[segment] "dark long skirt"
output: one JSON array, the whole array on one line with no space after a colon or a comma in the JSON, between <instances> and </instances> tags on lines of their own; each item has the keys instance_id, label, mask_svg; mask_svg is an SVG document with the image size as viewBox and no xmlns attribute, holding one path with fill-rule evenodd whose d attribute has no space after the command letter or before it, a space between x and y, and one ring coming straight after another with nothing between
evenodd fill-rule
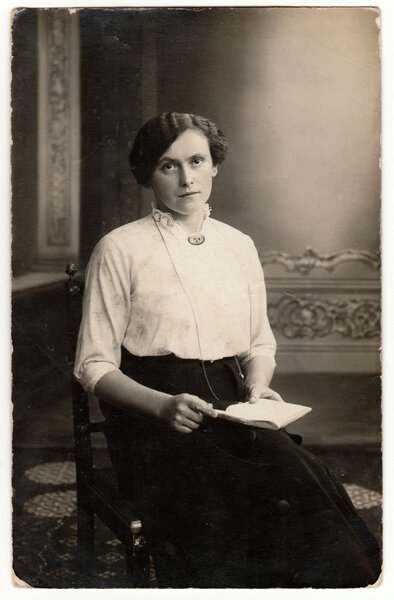
<instances>
[{"instance_id":1,"label":"dark long skirt","mask_svg":"<svg viewBox=\"0 0 394 600\"><path fill-rule=\"evenodd\" d=\"M101 402L102 410L106 418L106 432L111 456L123 493L137 500L140 505L149 542L154 556L159 586L211 588L292 588L299 587L332 588L364 587L375 582L380 573L380 555L377 543L354 508L345 490L323 463L302 447L300 439L285 432L251 428L218 419L209 419L197 430L190 434L178 433L157 422L130 414ZM232 358L204 363L211 386L219 400L214 398L206 382L200 360L179 360L175 355L138 358L124 352L122 371L146 386L171 394L192 393L220 408L241 400L244 392L236 361Z\"/></svg>"}]
</instances>

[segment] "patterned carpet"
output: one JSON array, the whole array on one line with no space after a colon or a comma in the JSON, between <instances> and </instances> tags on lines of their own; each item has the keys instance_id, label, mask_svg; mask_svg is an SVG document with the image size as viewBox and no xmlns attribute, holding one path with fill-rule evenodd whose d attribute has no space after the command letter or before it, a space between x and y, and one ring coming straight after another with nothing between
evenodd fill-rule
<instances>
[{"instance_id":1,"label":"patterned carpet","mask_svg":"<svg viewBox=\"0 0 394 600\"><path fill-rule=\"evenodd\" d=\"M14 451L14 498L13 543L14 569L17 576L32 587L47 588L62 588L87 587L78 580L75 562L76 538L76 513L75 470L71 452L58 450L27 449ZM380 455L376 452L322 451L314 450L342 480L353 502L366 521L372 532L381 540L381 492ZM122 545L101 523L96 523L96 580L94 588L118 588L127 587L125 576L125 558ZM152 576L152 587L154 587L154 576Z\"/></svg>"}]
</instances>

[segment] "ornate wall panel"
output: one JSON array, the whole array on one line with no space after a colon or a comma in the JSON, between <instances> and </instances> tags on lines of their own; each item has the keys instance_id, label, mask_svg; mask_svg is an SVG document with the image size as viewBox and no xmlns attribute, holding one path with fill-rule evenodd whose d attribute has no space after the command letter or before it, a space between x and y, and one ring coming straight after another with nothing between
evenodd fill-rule
<instances>
[{"instance_id":1,"label":"ornate wall panel","mask_svg":"<svg viewBox=\"0 0 394 600\"><path fill-rule=\"evenodd\" d=\"M347 249L329 254L319 254L308 245L303 254L295 255L291 255L285 252L281 252L273 250L268 252L263 255L261 260L263 265L276 263L282 265L289 272L297 272L302 275L307 275L315 268L324 269L331 272L341 263L352 262L362 262L376 270L380 267L380 257L378 253L374 254L368 251L364 250Z\"/></svg>"},{"instance_id":2,"label":"ornate wall panel","mask_svg":"<svg viewBox=\"0 0 394 600\"><path fill-rule=\"evenodd\" d=\"M296 298L283 296L276 304L270 306L270 324L287 339L305 338L310 339L326 337L335 334L353 339L371 339L379 336L380 328L380 303L372 299L362 298L335 299L320 298L307 294Z\"/></svg>"},{"instance_id":3,"label":"ornate wall panel","mask_svg":"<svg viewBox=\"0 0 394 600\"><path fill-rule=\"evenodd\" d=\"M79 37L77 12L64 9L40 10L38 23L39 29L39 154L38 158L39 178L38 257L39 266L54 266L58 263L63 265L65 259L72 259L78 257L79 243L79 150L80 144L79 119Z\"/></svg>"},{"instance_id":4,"label":"ornate wall panel","mask_svg":"<svg viewBox=\"0 0 394 600\"><path fill-rule=\"evenodd\" d=\"M348 249L323 255L308 247L303 254L295 255L274 251L269 252L261 256L267 284L269 318L278 342L278 371L306 371L325 372L329 371L375 373L380 371L379 358L380 336L380 302L379 255L362 250Z\"/></svg>"}]
</instances>

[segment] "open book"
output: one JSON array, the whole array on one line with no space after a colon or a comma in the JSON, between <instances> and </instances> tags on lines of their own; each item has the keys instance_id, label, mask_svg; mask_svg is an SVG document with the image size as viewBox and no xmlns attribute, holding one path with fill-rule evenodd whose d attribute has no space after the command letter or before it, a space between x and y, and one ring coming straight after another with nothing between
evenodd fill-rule
<instances>
[{"instance_id":1,"label":"open book","mask_svg":"<svg viewBox=\"0 0 394 600\"><path fill-rule=\"evenodd\" d=\"M216 410L218 417L240 423L259 428L265 428L277 430L283 428L304 416L312 410L310 407L267 399L261 399L254 403L239 403L228 406L225 411L221 410Z\"/></svg>"}]
</instances>

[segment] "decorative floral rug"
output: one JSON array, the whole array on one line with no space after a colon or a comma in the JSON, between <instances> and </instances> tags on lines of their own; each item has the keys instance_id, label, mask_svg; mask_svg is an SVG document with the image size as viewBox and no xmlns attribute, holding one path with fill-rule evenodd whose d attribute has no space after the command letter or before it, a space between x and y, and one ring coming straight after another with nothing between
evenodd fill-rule
<instances>
[{"instance_id":1,"label":"decorative floral rug","mask_svg":"<svg viewBox=\"0 0 394 600\"><path fill-rule=\"evenodd\" d=\"M54 459L41 462L39 454L34 458L34 451L31 456L23 461L20 456L14 462L14 490L13 546L14 570L17 577L32 587L47 588L64 588L87 587L85 582L79 580L75 562L76 540L76 510L75 469L72 457L63 451L63 460ZM127 587L125 572L125 556L122 545L104 525L96 521L96 580L93 587L102 588L118 588ZM375 472L376 481L372 481L373 469L369 473L366 486L360 474L357 480L348 479L349 483L344 484L354 504L374 534L381 539L381 500L379 474ZM352 463L357 471L357 457L353 452L351 460L347 462L347 473L352 472ZM334 469L343 479L342 462L344 457L338 457ZM152 587L156 586L153 569L151 579ZM27 469L21 465L34 462ZM379 463L379 459L375 455L374 460ZM57 451L58 456L62 456L61 451Z\"/></svg>"}]
</instances>

